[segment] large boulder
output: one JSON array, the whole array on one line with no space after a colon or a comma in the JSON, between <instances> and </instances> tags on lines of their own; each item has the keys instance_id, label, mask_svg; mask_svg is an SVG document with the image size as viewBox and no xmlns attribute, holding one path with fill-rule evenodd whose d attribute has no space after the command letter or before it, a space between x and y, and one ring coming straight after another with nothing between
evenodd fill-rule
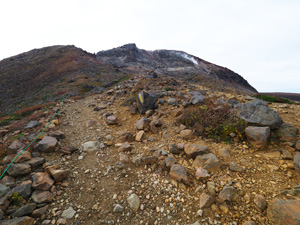
<instances>
[{"instance_id":1,"label":"large boulder","mask_svg":"<svg viewBox=\"0 0 300 225\"><path fill-rule=\"evenodd\" d=\"M237 113L240 119L241 119L247 122L252 125L259 126L267 126L271 128L272 129L278 129L283 123L282 119L277 112L267 106L265 102L260 100L253 100L249 102L248 102L237 107Z\"/></svg>"},{"instance_id":2,"label":"large boulder","mask_svg":"<svg viewBox=\"0 0 300 225\"><path fill-rule=\"evenodd\" d=\"M269 206L267 210L267 216L270 222L277 225L299 225L300 223L300 202L296 200L285 200L277 198L274 198L269 204Z\"/></svg>"},{"instance_id":3,"label":"large boulder","mask_svg":"<svg viewBox=\"0 0 300 225\"><path fill-rule=\"evenodd\" d=\"M146 111L155 109L155 105L158 99L158 97L153 95L146 92L140 92L137 96L137 104L138 110L141 115L144 115Z\"/></svg>"},{"instance_id":4,"label":"large boulder","mask_svg":"<svg viewBox=\"0 0 300 225\"><path fill-rule=\"evenodd\" d=\"M245 129L245 133L248 140L255 148L263 148L267 142L268 139L270 135L270 128L268 127L260 127L250 126Z\"/></svg>"}]
</instances>

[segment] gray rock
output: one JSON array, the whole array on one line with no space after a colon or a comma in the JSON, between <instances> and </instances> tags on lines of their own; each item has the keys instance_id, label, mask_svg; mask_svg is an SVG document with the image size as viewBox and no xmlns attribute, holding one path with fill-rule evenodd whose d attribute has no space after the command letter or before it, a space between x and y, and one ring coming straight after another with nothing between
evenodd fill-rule
<instances>
[{"instance_id":1,"label":"gray rock","mask_svg":"<svg viewBox=\"0 0 300 225\"><path fill-rule=\"evenodd\" d=\"M135 125L138 130L142 130L146 128L149 128L149 123L150 125L151 120L145 117L143 117L137 121Z\"/></svg>"},{"instance_id":2,"label":"gray rock","mask_svg":"<svg viewBox=\"0 0 300 225\"><path fill-rule=\"evenodd\" d=\"M43 163L47 162L46 161L45 158L44 158L36 157L38 158L33 158L28 161L25 162L27 163L32 167L30 168L35 169L43 165Z\"/></svg>"},{"instance_id":3,"label":"gray rock","mask_svg":"<svg viewBox=\"0 0 300 225\"><path fill-rule=\"evenodd\" d=\"M50 152L54 151L56 146L58 142L56 138L49 136L45 136L35 147L36 150L43 152Z\"/></svg>"},{"instance_id":4,"label":"gray rock","mask_svg":"<svg viewBox=\"0 0 300 225\"><path fill-rule=\"evenodd\" d=\"M14 188L6 194L9 195L10 195L14 193L15 192L16 192L25 199L29 199L30 195L31 197L32 189L32 181L30 180L22 182L19 186L18 186Z\"/></svg>"},{"instance_id":5,"label":"gray rock","mask_svg":"<svg viewBox=\"0 0 300 225\"><path fill-rule=\"evenodd\" d=\"M193 163L193 167L201 167L209 171L213 171L219 168L220 164L220 162L218 158L212 153L207 153L209 154L199 155L197 156Z\"/></svg>"},{"instance_id":6,"label":"gray rock","mask_svg":"<svg viewBox=\"0 0 300 225\"><path fill-rule=\"evenodd\" d=\"M15 182L15 178L14 178L10 176L6 176L4 177L0 180L0 184L11 187L14 186Z\"/></svg>"},{"instance_id":7,"label":"gray rock","mask_svg":"<svg viewBox=\"0 0 300 225\"><path fill-rule=\"evenodd\" d=\"M294 157L294 166L297 171L300 172L300 154L296 154Z\"/></svg>"},{"instance_id":8,"label":"gray rock","mask_svg":"<svg viewBox=\"0 0 300 225\"><path fill-rule=\"evenodd\" d=\"M140 92L137 96L137 104L138 110L141 115L143 115L149 110L154 110L155 108L156 103L158 99L158 97L154 95L150 94L146 92Z\"/></svg>"},{"instance_id":9,"label":"gray rock","mask_svg":"<svg viewBox=\"0 0 300 225\"><path fill-rule=\"evenodd\" d=\"M201 95L194 95L191 100L191 102L193 105L202 104L204 101L205 96Z\"/></svg>"},{"instance_id":10,"label":"gray rock","mask_svg":"<svg viewBox=\"0 0 300 225\"><path fill-rule=\"evenodd\" d=\"M32 128L40 125L41 123L37 121L30 121L25 128L27 129L28 128Z\"/></svg>"},{"instance_id":11,"label":"gray rock","mask_svg":"<svg viewBox=\"0 0 300 225\"><path fill-rule=\"evenodd\" d=\"M8 197L9 196L5 196L1 198L0 199L0 210L1 210L5 211L8 206L10 205L10 201Z\"/></svg>"},{"instance_id":12,"label":"gray rock","mask_svg":"<svg viewBox=\"0 0 300 225\"><path fill-rule=\"evenodd\" d=\"M7 171L7 172L9 175L14 177L22 175L29 174L31 171L31 166L29 164L25 163L17 163L15 164L11 164L11 165Z\"/></svg>"},{"instance_id":13,"label":"gray rock","mask_svg":"<svg viewBox=\"0 0 300 225\"><path fill-rule=\"evenodd\" d=\"M117 125L118 123L118 118L116 116L110 115L112 116L108 116L106 119L106 123L109 125Z\"/></svg>"},{"instance_id":14,"label":"gray rock","mask_svg":"<svg viewBox=\"0 0 300 225\"><path fill-rule=\"evenodd\" d=\"M136 212L137 211L138 211L140 205L140 201L139 197L135 194L131 194L127 199L129 205L132 210Z\"/></svg>"},{"instance_id":15,"label":"gray rock","mask_svg":"<svg viewBox=\"0 0 300 225\"><path fill-rule=\"evenodd\" d=\"M178 103L176 98L169 98L167 102L169 106L170 105L177 105Z\"/></svg>"},{"instance_id":16,"label":"gray rock","mask_svg":"<svg viewBox=\"0 0 300 225\"><path fill-rule=\"evenodd\" d=\"M225 200L230 201L234 200L235 196L237 195L237 191L234 187L230 186L225 186L221 192L220 191L219 198L220 200L225 201Z\"/></svg>"},{"instance_id":17,"label":"gray rock","mask_svg":"<svg viewBox=\"0 0 300 225\"><path fill-rule=\"evenodd\" d=\"M73 218L76 213L76 211L70 206L68 209L64 210L62 214L62 218L69 219Z\"/></svg>"},{"instance_id":18,"label":"gray rock","mask_svg":"<svg viewBox=\"0 0 300 225\"><path fill-rule=\"evenodd\" d=\"M242 172L244 169L236 164L235 162L231 162L229 168L231 171L240 172Z\"/></svg>"},{"instance_id":19,"label":"gray rock","mask_svg":"<svg viewBox=\"0 0 300 225\"><path fill-rule=\"evenodd\" d=\"M285 123L281 125L280 128L275 131L275 135L279 137L281 140L285 141L289 141L293 142L298 140L297 139L298 128L295 127L290 124L286 123Z\"/></svg>"},{"instance_id":20,"label":"gray rock","mask_svg":"<svg viewBox=\"0 0 300 225\"><path fill-rule=\"evenodd\" d=\"M11 189L7 186L2 184L0 184L0 198L1 198L7 194L10 190Z\"/></svg>"},{"instance_id":21,"label":"gray rock","mask_svg":"<svg viewBox=\"0 0 300 225\"><path fill-rule=\"evenodd\" d=\"M270 135L270 128L268 127L261 127L249 126L245 129L245 133L249 142L255 147L258 148L263 148L267 142L268 139Z\"/></svg>"},{"instance_id":22,"label":"gray rock","mask_svg":"<svg viewBox=\"0 0 300 225\"><path fill-rule=\"evenodd\" d=\"M300 151L300 140L298 140L295 145L295 149L299 151Z\"/></svg>"},{"instance_id":23,"label":"gray rock","mask_svg":"<svg viewBox=\"0 0 300 225\"><path fill-rule=\"evenodd\" d=\"M0 210L0 221L3 220L4 216L4 211L2 210Z\"/></svg>"},{"instance_id":24,"label":"gray rock","mask_svg":"<svg viewBox=\"0 0 300 225\"><path fill-rule=\"evenodd\" d=\"M85 142L83 145L83 150L86 151L93 151L97 150L100 144L98 141L88 141L90 142Z\"/></svg>"},{"instance_id":25,"label":"gray rock","mask_svg":"<svg viewBox=\"0 0 300 225\"><path fill-rule=\"evenodd\" d=\"M36 204L34 203L32 203L28 205L25 205L16 210L12 215L13 218L17 217L21 217L23 216L32 214L32 213L35 209L36 208Z\"/></svg>"},{"instance_id":26,"label":"gray rock","mask_svg":"<svg viewBox=\"0 0 300 225\"><path fill-rule=\"evenodd\" d=\"M169 152L173 154L180 154L181 151L178 149L177 145L173 144L170 144L169 147Z\"/></svg>"},{"instance_id":27,"label":"gray rock","mask_svg":"<svg viewBox=\"0 0 300 225\"><path fill-rule=\"evenodd\" d=\"M271 109L266 106L265 102L258 100L253 100L249 102L241 105L242 106L237 107L237 113L240 118L250 124L257 126L267 126L271 128L272 129L276 129L280 127L283 122L281 118L278 113Z\"/></svg>"},{"instance_id":28,"label":"gray rock","mask_svg":"<svg viewBox=\"0 0 300 225\"><path fill-rule=\"evenodd\" d=\"M114 207L113 212L116 213L122 213L124 211L124 207L118 204Z\"/></svg>"},{"instance_id":29,"label":"gray rock","mask_svg":"<svg viewBox=\"0 0 300 225\"><path fill-rule=\"evenodd\" d=\"M217 196L216 195L216 189L215 182L214 181L211 181L207 182L207 187L209 194L213 197Z\"/></svg>"},{"instance_id":30,"label":"gray rock","mask_svg":"<svg viewBox=\"0 0 300 225\"><path fill-rule=\"evenodd\" d=\"M173 164L170 170L170 174L171 178L172 178L177 181L179 182L188 183L188 178L187 173L185 167L182 167L184 166L178 164L174 164L174 166Z\"/></svg>"}]
</instances>

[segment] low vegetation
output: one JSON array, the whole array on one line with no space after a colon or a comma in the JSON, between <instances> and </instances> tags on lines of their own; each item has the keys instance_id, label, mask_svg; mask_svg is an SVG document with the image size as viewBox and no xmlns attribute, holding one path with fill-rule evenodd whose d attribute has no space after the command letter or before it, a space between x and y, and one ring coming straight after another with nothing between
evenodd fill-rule
<instances>
[{"instance_id":1,"label":"low vegetation","mask_svg":"<svg viewBox=\"0 0 300 225\"><path fill-rule=\"evenodd\" d=\"M285 98L268 95L262 94L257 94L255 97L264 101L265 101L273 103L283 103L292 104L294 103L289 100Z\"/></svg>"},{"instance_id":2,"label":"low vegetation","mask_svg":"<svg viewBox=\"0 0 300 225\"><path fill-rule=\"evenodd\" d=\"M247 124L243 121L236 117L229 105L216 105L212 99L207 99L203 105L199 106L191 107L185 110L182 116L178 121L183 124L189 128L193 129L197 136L202 136L202 137L215 139L217 141L221 141L230 142L234 138L235 138L243 141L245 136L244 131Z\"/></svg>"}]
</instances>

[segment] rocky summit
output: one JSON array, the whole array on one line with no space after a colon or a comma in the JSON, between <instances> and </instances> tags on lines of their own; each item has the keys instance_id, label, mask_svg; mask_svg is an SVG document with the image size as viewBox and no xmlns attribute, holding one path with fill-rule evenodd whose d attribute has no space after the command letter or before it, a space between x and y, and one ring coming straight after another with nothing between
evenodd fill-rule
<instances>
[{"instance_id":1,"label":"rocky summit","mask_svg":"<svg viewBox=\"0 0 300 225\"><path fill-rule=\"evenodd\" d=\"M21 114L9 114L0 120L0 171L3 176L0 180L0 224L58 224L83 224L162 225L201 224L255 225L300 224L300 106L298 102L282 103L274 103L262 101L243 92L230 91L214 86L201 85L171 74L164 76L156 70L149 73L141 70L139 74L127 72L129 68L107 65L125 76L102 90L74 96L65 96L64 100L36 107L22 108ZM97 59L105 56L108 64L111 53L124 57L122 63L131 63L147 51L137 49L135 45L129 45L108 53L97 54ZM186 63L199 64L204 63L198 58L187 55ZM179 64L180 59L162 50L161 57L169 57ZM133 51L131 58L126 58L128 53L127 48Z\"/></svg>"}]
</instances>

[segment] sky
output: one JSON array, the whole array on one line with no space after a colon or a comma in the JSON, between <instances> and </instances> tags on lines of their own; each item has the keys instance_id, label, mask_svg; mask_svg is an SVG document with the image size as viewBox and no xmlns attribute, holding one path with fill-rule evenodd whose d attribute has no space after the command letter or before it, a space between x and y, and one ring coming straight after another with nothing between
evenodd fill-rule
<instances>
[{"instance_id":1,"label":"sky","mask_svg":"<svg viewBox=\"0 0 300 225\"><path fill-rule=\"evenodd\" d=\"M149 50L162 49L181 50L218 65L226 67L241 75L254 87L261 92L300 92L300 0L294 0L136 0L25 0L10 0L0 2L0 60L32 49L55 45L74 45L92 53L117 47L129 43L136 43L139 48Z\"/></svg>"}]
</instances>

